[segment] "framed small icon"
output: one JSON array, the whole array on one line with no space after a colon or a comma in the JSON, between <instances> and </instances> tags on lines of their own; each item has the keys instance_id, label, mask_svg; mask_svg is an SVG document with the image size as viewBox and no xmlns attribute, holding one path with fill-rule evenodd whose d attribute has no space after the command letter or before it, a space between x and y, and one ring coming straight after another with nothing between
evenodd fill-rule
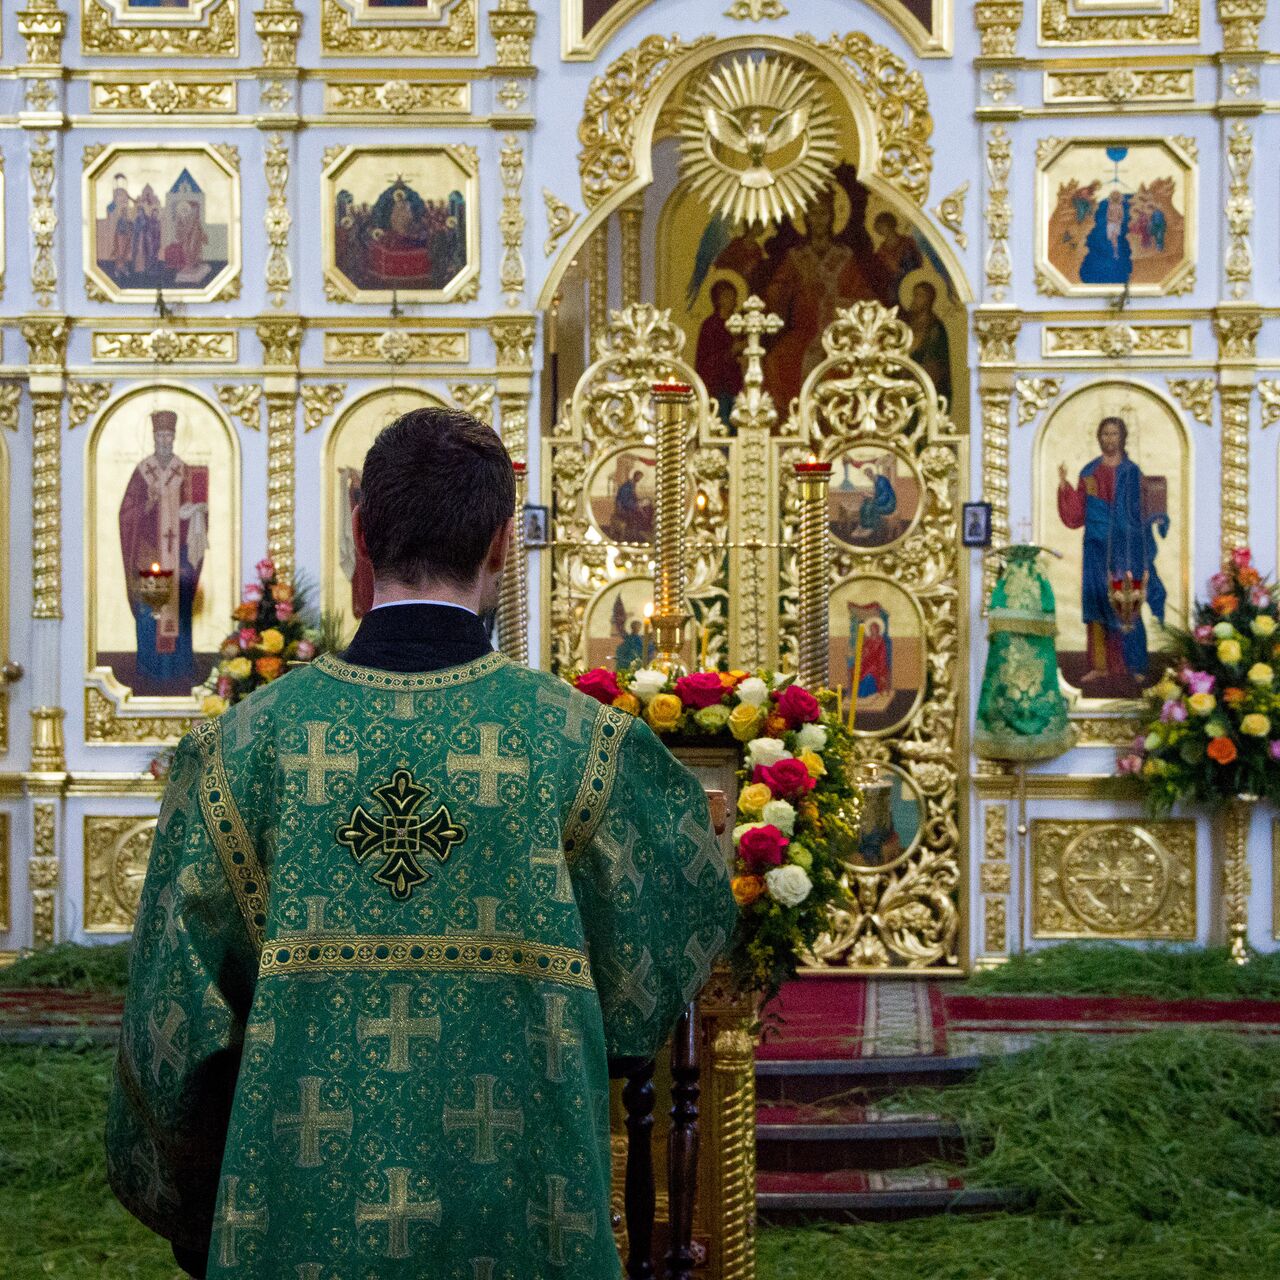
<instances>
[{"instance_id":1,"label":"framed small icon","mask_svg":"<svg viewBox=\"0 0 1280 1280\"><path fill-rule=\"evenodd\" d=\"M522 517L523 540L526 548L546 548L549 544L549 508L543 505L526 504L523 508Z\"/></svg>"},{"instance_id":2,"label":"framed small icon","mask_svg":"<svg viewBox=\"0 0 1280 1280\"><path fill-rule=\"evenodd\" d=\"M986 548L990 546L992 534L992 505L988 502L967 502L962 505L961 542L965 547L976 548Z\"/></svg>"}]
</instances>

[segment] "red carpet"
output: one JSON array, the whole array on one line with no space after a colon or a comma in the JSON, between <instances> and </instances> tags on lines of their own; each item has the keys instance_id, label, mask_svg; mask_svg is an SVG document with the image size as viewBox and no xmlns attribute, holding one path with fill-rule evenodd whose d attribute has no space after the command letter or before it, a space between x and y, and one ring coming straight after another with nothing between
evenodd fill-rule
<instances>
[{"instance_id":1,"label":"red carpet","mask_svg":"<svg viewBox=\"0 0 1280 1280\"><path fill-rule=\"evenodd\" d=\"M124 997L89 993L74 993L50 989L0 989L0 1027L41 1028L58 1028L76 1026L119 1027Z\"/></svg>"}]
</instances>

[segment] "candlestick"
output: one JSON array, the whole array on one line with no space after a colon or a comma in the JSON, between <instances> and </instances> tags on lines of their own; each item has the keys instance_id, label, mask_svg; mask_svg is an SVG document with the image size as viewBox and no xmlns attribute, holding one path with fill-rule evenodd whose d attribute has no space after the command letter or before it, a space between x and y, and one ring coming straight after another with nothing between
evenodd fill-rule
<instances>
[{"instance_id":1,"label":"candlestick","mask_svg":"<svg viewBox=\"0 0 1280 1280\"><path fill-rule=\"evenodd\" d=\"M709 628L703 627L701 633L700 658L700 669L704 671L708 669L709 639Z\"/></svg>"},{"instance_id":2,"label":"candlestick","mask_svg":"<svg viewBox=\"0 0 1280 1280\"><path fill-rule=\"evenodd\" d=\"M523 665L528 665L528 608L526 566L523 521L527 468L525 462L512 462L515 477L516 499L512 540L501 582L498 615L498 629L501 650L506 656Z\"/></svg>"},{"instance_id":3,"label":"candlestick","mask_svg":"<svg viewBox=\"0 0 1280 1280\"><path fill-rule=\"evenodd\" d=\"M861 674L863 648L865 629L863 623L859 623L855 640L854 668L851 689L851 699L848 724L848 732L853 733L855 729L856 715Z\"/></svg>"},{"instance_id":4,"label":"candlestick","mask_svg":"<svg viewBox=\"0 0 1280 1280\"><path fill-rule=\"evenodd\" d=\"M656 421L657 454L654 523L654 546L656 555L654 629L657 646L654 667L670 673L682 668L683 632L689 617L685 605L684 527L685 513L685 441L689 411L694 396L691 386L679 383L654 383L651 392Z\"/></svg>"},{"instance_id":5,"label":"candlestick","mask_svg":"<svg viewBox=\"0 0 1280 1280\"><path fill-rule=\"evenodd\" d=\"M806 687L815 690L829 685L829 625L828 621L829 541L828 490L832 469L830 463L819 461L811 455L809 460L794 463L794 473L798 482L800 502L799 585L799 682Z\"/></svg>"},{"instance_id":6,"label":"candlestick","mask_svg":"<svg viewBox=\"0 0 1280 1280\"><path fill-rule=\"evenodd\" d=\"M158 562L153 562L150 566L139 571L137 575L138 591L139 597L154 617L158 618L160 613L169 601L174 575L172 570L163 569Z\"/></svg>"}]
</instances>

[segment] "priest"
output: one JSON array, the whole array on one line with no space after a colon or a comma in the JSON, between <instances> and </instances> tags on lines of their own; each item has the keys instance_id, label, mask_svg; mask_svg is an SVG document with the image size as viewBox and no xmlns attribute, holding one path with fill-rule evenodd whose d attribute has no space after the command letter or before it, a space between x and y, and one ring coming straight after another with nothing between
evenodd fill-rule
<instances>
[{"instance_id":1,"label":"priest","mask_svg":"<svg viewBox=\"0 0 1280 1280\"><path fill-rule=\"evenodd\" d=\"M494 604L513 525L514 485L510 459L491 429L451 410L414 409L380 434L365 462L354 537L374 568L375 598L350 647L270 684L182 741L163 803L140 905L106 1138L110 1183L128 1210L169 1240L190 1275L247 1280L408 1280L429 1274L442 1280L617 1280L619 1265L610 1226L609 1059L652 1057L732 936L737 914L701 787L641 722L492 652L477 615Z\"/></svg>"}]
</instances>

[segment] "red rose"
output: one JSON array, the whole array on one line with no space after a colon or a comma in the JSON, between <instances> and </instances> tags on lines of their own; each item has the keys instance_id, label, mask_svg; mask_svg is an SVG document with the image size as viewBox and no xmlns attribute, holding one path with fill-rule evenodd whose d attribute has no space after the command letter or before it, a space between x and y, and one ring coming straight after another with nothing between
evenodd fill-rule
<instances>
[{"instance_id":1,"label":"red rose","mask_svg":"<svg viewBox=\"0 0 1280 1280\"><path fill-rule=\"evenodd\" d=\"M783 690L777 701L777 711L785 718L792 729L796 729L804 724L818 721L821 713L817 700L806 690L794 684Z\"/></svg>"},{"instance_id":2,"label":"red rose","mask_svg":"<svg viewBox=\"0 0 1280 1280\"><path fill-rule=\"evenodd\" d=\"M698 710L721 702L724 691L718 672L697 672L680 677L676 682L674 688L676 694L686 707Z\"/></svg>"},{"instance_id":3,"label":"red rose","mask_svg":"<svg viewBox=\"0 0 1280 1280\"><path fill-rule=\"evenodd\" d=\"M784 851L790 842L778 828L770 824L761 826L753 828L743 833L739 843L739 855L746 865L753 868L766 865L775 866L781 865Z\"/></svg>"},{"instance_id":4,"label":"red rose","mask_svg":"<svg viewBox=\"0 0 1280 1280\"><path fill-rule=\"evenodd\" d=\"M575 688L607 705L611 705L621 692L616 673L605 668L596 668L580 674L575 681Z\"/></svg>"},{"instance_id":5,"label":"red rose","mask_svg":"<svg viewBox=\"0 0 1280 1280\"><path fill-rule=\"evenodd\" d=\"M752 781L765 783L771 790L775 798L789 798L801 796L813 789L815 783L804 763L796 758L785 758L770 766L756 766Z\"/></svg>"}]
</instances>

